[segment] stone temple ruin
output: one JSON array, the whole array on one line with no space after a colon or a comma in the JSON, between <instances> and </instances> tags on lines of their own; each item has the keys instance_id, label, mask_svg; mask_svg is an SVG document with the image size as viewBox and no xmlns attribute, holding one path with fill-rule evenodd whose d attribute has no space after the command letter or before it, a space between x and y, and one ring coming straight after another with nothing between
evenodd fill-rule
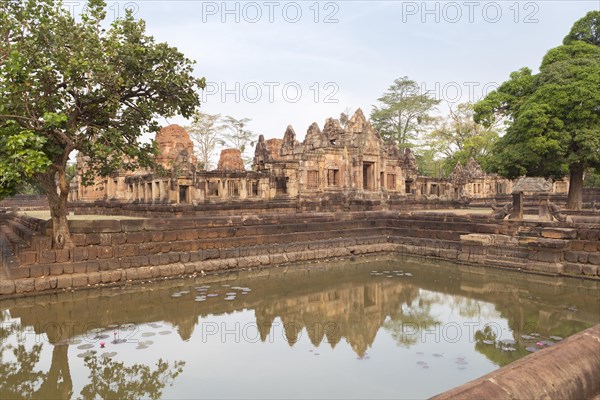
<instances>
[{"instance_id":1,"label":"stone temple ruin","mask_svg":"<svg viewBox=\"0 0 600 400\"><path fill-rule=\"evenodd\" d=\"M485 174L473 158L465 167L458 163L448 179L419 176L416 160L410 149L400 149L395 142L385 143L359 109L343 128L336 119L328 118L322 130L316 123L310 124L303 142L298 141L294 129L288 126L282 139L266 139L261 135L256 146L251 170L245 170L239 149L223 149L216 170L208 171L199 169L192 141L185 129L177 125L170 125L158 132L155 139L159 149L157 161L167 173L140 169L134 172L123 171L108 177L97 177L92 186L82 186L81 176L86 170L85 157L78 157L77 164L79 176L71 182L70 200L84 202L103 200L149 204L196 204L245 200L267 201L273 199L289 199L306 200L325 199L378 201L385 202L397 199L419 198L425 200L464 200L488 198L498 195L509 195L512 191L512 181L493 175ZM552 188L553 193L567 193L567 182L558 181Z\"/></svg>"}]
</instances>

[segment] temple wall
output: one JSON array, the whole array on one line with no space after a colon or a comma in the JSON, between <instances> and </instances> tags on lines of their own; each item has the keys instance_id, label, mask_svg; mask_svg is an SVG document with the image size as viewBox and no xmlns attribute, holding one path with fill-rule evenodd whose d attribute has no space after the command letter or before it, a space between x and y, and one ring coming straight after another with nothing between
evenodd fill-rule
<instances>
[{"instance_id":1,"label":"temple wall","mask_svg":"<svg viewBox=\"0 0 600 400\"><path fill-rule=\"evenodd\" d=\"M599 279L600 253L600 219L591 217L576 224L520 221L490 221L487 216L459 216L452 214L373 212L344 212L340 213L270 214L247 216L160 218L129 220L72 220L70 226L75 247L69 250L52 250L45 222L29 217L17 217L5 222L29 244L15 250L16 258L5 263L9 279L0 283L0 293L4 295L126 281L228 269L262 267L298 261L316 260L384 252L416 255L552 275L578 276Z\"/></svg>"}]
</instances>

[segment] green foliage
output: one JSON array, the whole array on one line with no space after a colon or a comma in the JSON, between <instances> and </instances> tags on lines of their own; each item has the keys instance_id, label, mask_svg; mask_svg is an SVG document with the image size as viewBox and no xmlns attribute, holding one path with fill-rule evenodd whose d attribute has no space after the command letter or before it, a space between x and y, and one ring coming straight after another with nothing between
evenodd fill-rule
<instances>
[{"instance_id":1,"label":"green foliage","mask_svg":"<svg viewBox=\"0 0 600 400\"><path fill-rule=\"evenodd\" d=\"M226 131L222 134L221 145L231 148L239 149L241 153L245 165L247 166L251 163L252 158L244 154L247 149L248 151L248 146L254 146L256 141L256 134L246 128L247 124L252 120L248 118L237 119L231 116L227 116L221 119Z\"/></svg>"},{"instance_id":2,"label":"green foliage","mask_svg":"<svg viewBox=\"0 0 600 400\"><path fill-rule=\"evenodd\" d=\"M586 16L576 22L567 36L563 39L563 44L567 45L572 43L574 41L582 41L596 46L600 46L600 11L591 11L586 14Z\"/></svg>"},{"instance_id":3,"label":"green foliage","mask_svg":"<svg viewBox=\"0 0 600 400\"><path fill-rule=\"evenodd\" d=\"M472 157L478 161L484 170L488 170L490 152L499 135L497 124L493 123L487 126L474 122L473 118L474 110L474 105L470 103L461 103L455 109L451 108L448 116L438 120L435 129L427 134L425 143L428 149L426 159L429 164L434 163L441 158L441 165L436 167L442 170L440 176L447 176L459 161L465 166Z\"/></svg>"},{"instance_id":4,"label":"green foliage","mask_svg":"<svg viewBox=\"0 0 600 400\"><path fill-rule=\"evenodd\" d=\"M600 165L600 54L600 46L575 38L584 36L574 35L563 45L548 51L542 62L539 73L534 75L527 67L511 74L511 78L475 106L475 120L488 126L500 117L505 117L510 121L505 134L494 146L494 156L490 161L490 167L505 176L512 178L525 174L558 178L573 170ZM581 21L588 19L589 15L574 24L574 29L583 33Z\"/></svg>"},{"instance_id":5,"label":"green foliage","mask_svg":"<svg viewBox=\"0 0 600 400\"><path fill-rule=\"evenodd\" d=\"M422 93L417 83L405 76L396 80L378 100L382 105L373 107L370 117L372 124L384 140L394 139L402 147L412 147L422 132L424 132L432 121L430 114L441 101L432 98L428 93Z\"/></svg>"},{"instance_id":6,"label":"green foliage","mask_svg":"<svg viewBox=\"0 0 600 400\"><path fill-rule=\"evenodd\" d=\"M584 181L584 185L585 187L596 188L600 188L600 169L596 168L590 168L587 172Z\"/></svg>"},{"instance_id":7,"label":"green foliage","mask_svg":"<svg viewBox=\"0 0 600 400\"><path fill-rule=\"evenodd\" d=\"M141 135L158 130L157 117L179 114L189 118L199 104L197 89L205 86L204 80L192 76L192 62L176 49L145 34L145 22L134 20L131 13L113 22L107 30L103 27L106 5L103 0L90 0L80 19L74 19L59 0L4 0L0 7L0 102L0 196L11 194L19 183L32 177L47 175L53 179L55 174L64 174L70 152L78 151L89 157L90 172L106 176L120 168L132 169L138 166L152 166L154 146L139 142Z\"/></svg>"}]
</instances>

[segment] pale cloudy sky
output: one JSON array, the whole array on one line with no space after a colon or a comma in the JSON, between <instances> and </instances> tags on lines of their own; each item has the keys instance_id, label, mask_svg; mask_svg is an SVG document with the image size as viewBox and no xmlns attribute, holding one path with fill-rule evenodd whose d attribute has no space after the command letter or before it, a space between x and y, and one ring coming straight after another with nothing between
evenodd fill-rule
<instances>
[{"instance_id":1,"label":"pale cloudy sky","mask_svg":"<svg viewBox=\"0 0 600 400\"><path fill-rule=\"evenodd\" d=\"M269 138L282 137L287 125L291 123L301 141L310 123L316 121L321 127L328 116L336 117L347 108L355 109L361 107L367 116L376 100L397 77L407 76L439 98L450 102L475 100L508 78L510 73L524 66L536 69L547 50L560 44L574 22L591 10L600 10L600 1L414 1L262 1L250 2L141 0L122 2L107 1L114 16L123 11L124 7L134 7L138 18L146 19L148 32L157 38L179 48L189 58L197 61L195 73L209 81L202 107L204 112L251 118L250 129ZM180 117L165 122L186 123Z\"/></svg>"}]
</instances>

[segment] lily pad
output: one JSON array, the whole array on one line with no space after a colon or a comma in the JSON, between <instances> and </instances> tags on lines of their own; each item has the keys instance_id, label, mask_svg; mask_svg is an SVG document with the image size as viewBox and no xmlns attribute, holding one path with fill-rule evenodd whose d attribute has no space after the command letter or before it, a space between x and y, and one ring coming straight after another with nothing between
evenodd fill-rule
<instances>
[{"instance_id":1,"label":"lily pad","mask_svg":"<svg viewBox=\"0 0 600 400\"><path fill-rule=\"evenodd\" d=\"M549 338L555 341L559 341L563 340L563 338L559 336L550 336Z\"/></svg>"},{"instance_id":2,"label":"lily pad","mask_svg":"<svg viewBox=\"0 0 600 400\"><path fill-rule=\"evenodd\" d=\"M151 337L156 335L156 333L152 332L145 332L140 335L143 337Z\"/></svg>"},{"instance_id":3,"label":"lily pad","mask_svg":"<svg viewBox=\"0 0 600 400\"><path fill-rule=\"evenodd\" d=\"M77 347L77 349L83 350L87 350L88 349L94 348L94 346L95 345L87 343L89 344L84 344Z\"/></svg>"},{"instance_id":4,"label":"lily pad","mask_svg":"<svg viewBox=\"0 0 600 400\"><path fill-rule=\"evenodd\" d=\"M117 353L115 352L109 352L101 354L101 357L106 358L111 358L115 356L116 356Z\"/></svg>"},{"instance_id":5,"label":"lily pad","mask_svg":"<svg viewBox=\"0 0 600 400\"><path fill-rule=\"evenodd\" d=\"M530 347L526 347L525 350L529 352L534 352L538 351L538 348L533 346L528 346Z\"/></svg>"},{"instance_id":6,"label":"lily pad","mask_svg":"<svg viewBox=\"0 0 600 400\"><path fill-rule=\"evenodd\" d=\"M495 341L493 340L483 340L482 342L487 345L491 345L495 344Z\"/></svg>"},{"instance_id":7,"label":"lily pad","mask_svg":"<svg viewBox=\"0 0 600 400\"><path fill-rule=\"evenodd\" d=\"M168 335L172 333L171 331L162 331L158 333L160 334L158 335Z\"/></svg>"},{"instance_id":8,"label":"lily pad","mask_svg":"<svg viewBox=\"0 0 600 400\"><path fill-rule=\"evenodd\" d=\"M78 354L77 357L82 358L86 358L94 356L96 353L96 351L92 350L88 350L88 351Z\"/></svg>"},{"instance_id":9,"label":"lily pad","mask_svg":"<svg viewBox=\"0 0 600 400\"><path fill-rule=\"evenodd\" d=\"M207 297L216 297L219 295L216 293L211 293L207 294Z\"/></svg>"}]
</instances>

